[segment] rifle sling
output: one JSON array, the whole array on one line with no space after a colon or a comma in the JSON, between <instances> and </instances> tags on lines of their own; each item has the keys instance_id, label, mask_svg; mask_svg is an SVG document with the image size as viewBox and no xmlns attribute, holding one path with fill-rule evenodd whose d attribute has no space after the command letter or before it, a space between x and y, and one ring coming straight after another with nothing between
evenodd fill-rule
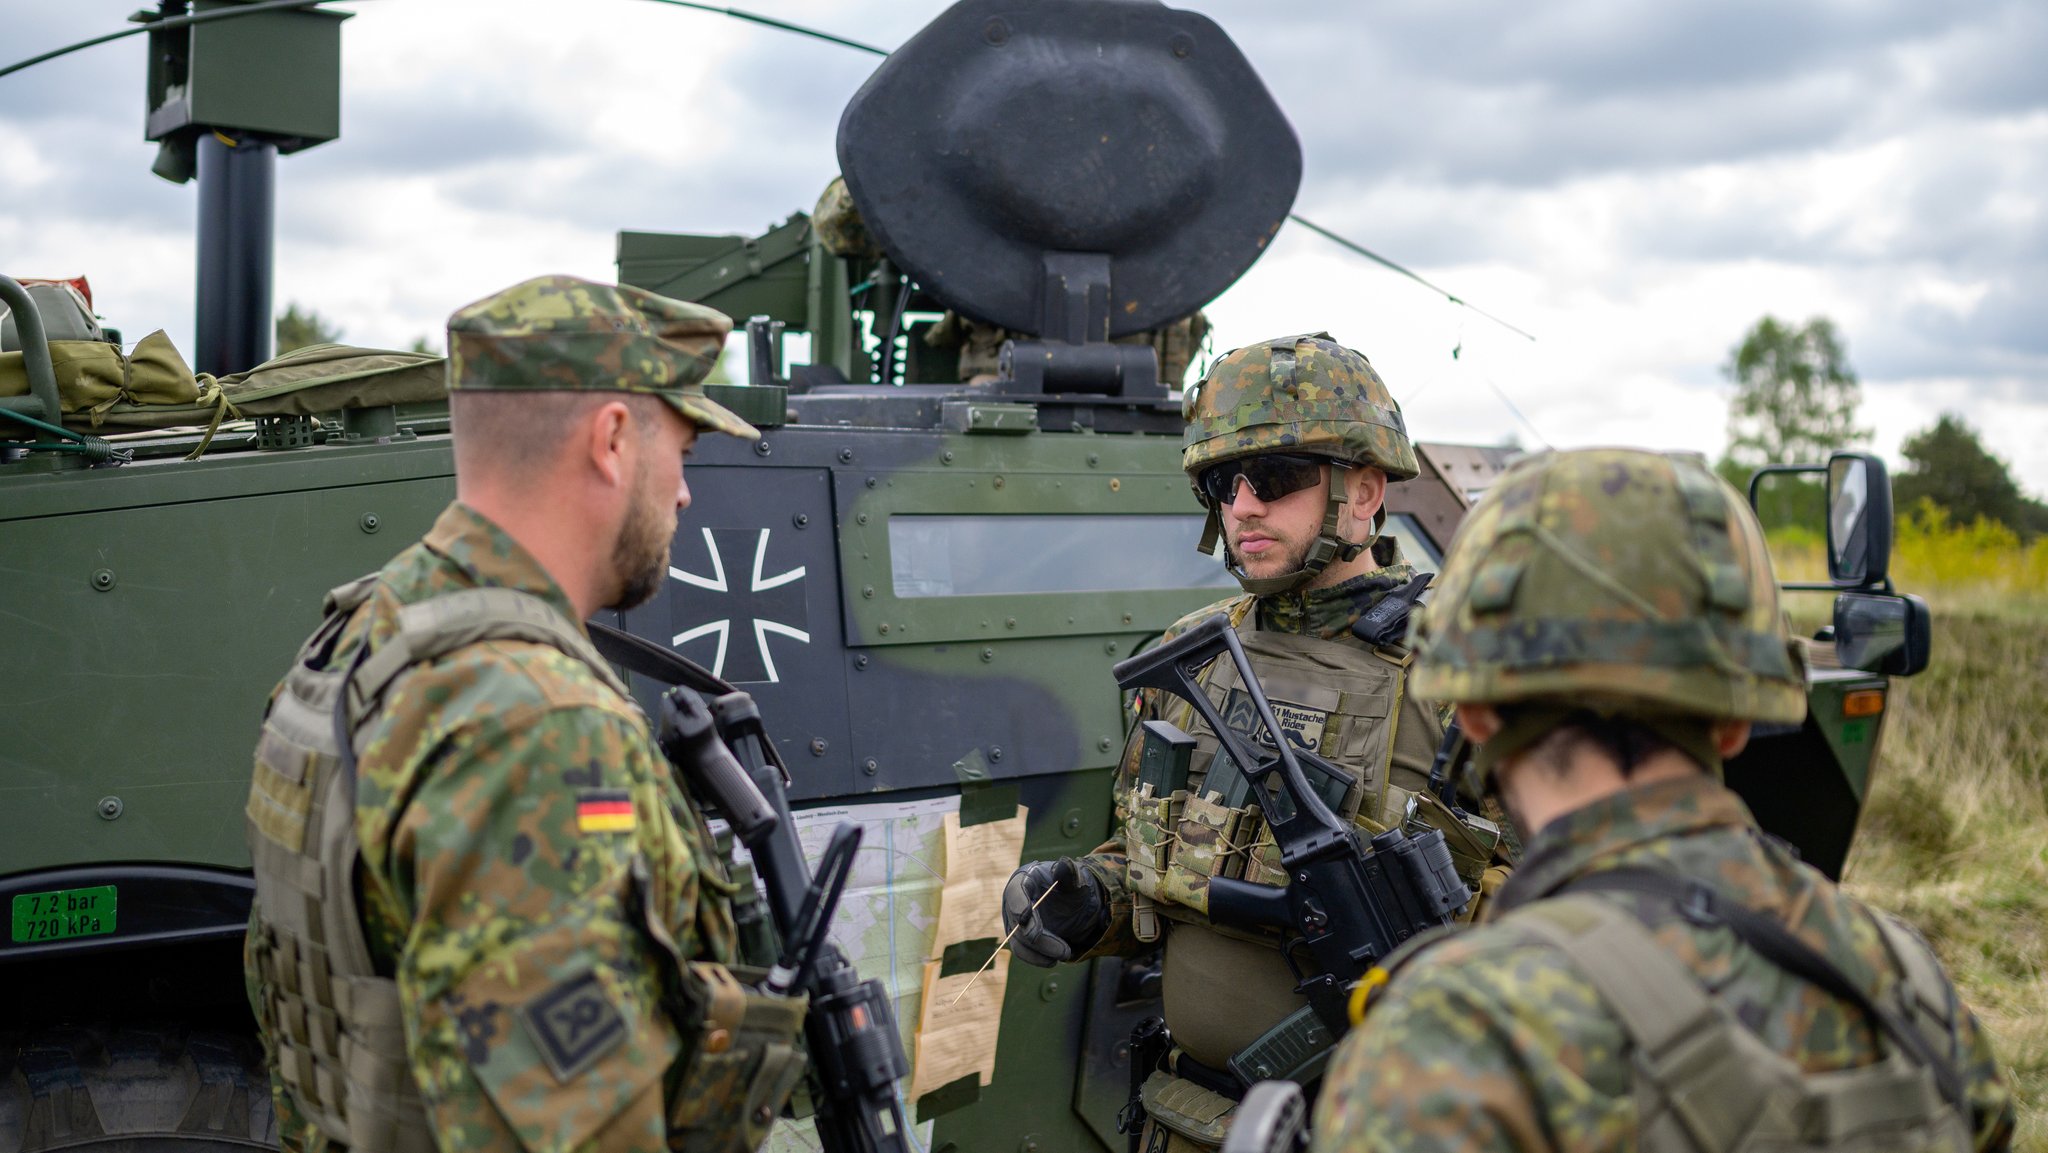
<instances>
[{"instance_id":1,"label":"rifle sling","mask_svg":"<svg viewBox=\"0 0 2048 1153\"><path fill-rule=\"evenodd\" d=\"M586 623L593 645L604 658L630 671L667 685L687 687L706 696L716 696L737 691L735 687L689 659L660 644L606 624L591 621Z\"/></svg>"},{"instance_id":2,"label":"rifle sling","mask_svg":"<svg viewBox=\"0 0 2048 1153\"><path fill-rule=\"evenodd\" d=\"M1723 898L1707 885L1645 868L1625 868L1594 874L1564 886L1561 892L1616 891L1643 894L1672 901L1689 921L1722 925L1768 961L1857 1008L1890 1039L1933 1075L1944 1097L1964 1116L1970 1115L1962 1081L1953 1063L1933 1051L1923 1037L1888 1009L1876 1003L1835 964L1770 917L1748 906Z\"/></svg>"}]
</instances>

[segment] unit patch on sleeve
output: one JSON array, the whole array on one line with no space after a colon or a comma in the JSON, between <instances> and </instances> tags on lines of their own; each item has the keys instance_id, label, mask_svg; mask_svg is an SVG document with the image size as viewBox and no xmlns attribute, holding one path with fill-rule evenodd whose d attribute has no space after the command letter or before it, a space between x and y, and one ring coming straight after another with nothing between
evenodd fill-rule
<instances>
[{"instance_id":1,"label":"unit patch on sleeve","mask_svg":"<svg viewBox=\"0 0 2048 1153\"><path fill-rule=\"evenodd\" d=\"M636 817L628 792L624 790L585 789L578 791L576 812L578 832L587 833L631 832L636 826Z\"/></svg>"},{"instance_id":2,"label":"unit patch on sleeve","mask_svg":"<svg viewBox=\"0 0 2048 1153\"><path fill-rule=\"evenodd\" d=\"M589 971L552 988L520 1010L520 1016L558 1082L567 1083L626 1040L626 1023L601 986L594 971Z\"/></svg>"}]
</instances>

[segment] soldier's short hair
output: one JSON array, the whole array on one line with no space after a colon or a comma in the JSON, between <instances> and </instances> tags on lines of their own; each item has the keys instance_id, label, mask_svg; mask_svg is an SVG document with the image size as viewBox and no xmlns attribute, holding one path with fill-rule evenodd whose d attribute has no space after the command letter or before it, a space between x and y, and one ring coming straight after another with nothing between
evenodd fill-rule
<instances>
[{"instance_id":1,"label":"soldier's short hair","mask_svg":"<svg viewBox=\"0 0 2048 1153\"><path fill-rule=\"evenodd\" d=\"M635 431L644 438L662 418L663 399L643 394L578 391L457 391L449 393L455 461L458 472L502 472L522 469L537 475L562 452L569 438L587 415L606 403L622 402L632 410Z\"/></svg>"}]
</instances>

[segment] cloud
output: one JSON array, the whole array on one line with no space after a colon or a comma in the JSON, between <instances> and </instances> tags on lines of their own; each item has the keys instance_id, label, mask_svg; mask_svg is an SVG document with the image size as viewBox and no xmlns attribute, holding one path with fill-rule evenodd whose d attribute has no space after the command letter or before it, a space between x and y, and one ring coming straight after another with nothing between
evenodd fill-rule
<instances>
[{"instance_id":1,"label":"cloud","mask_svg":"<svg viewBox=\"0 0 2048 1153\"><path fill-rule=\"evenodd\" d=\"M1719 451L1727 391L1717 366L1760 314L1837 319L1863 378L1881 448L1951 407L1967 412L2036 492L2048 492L2048 341L2036 317L2048 290L2048 68L2048 9L2027 0L1937 6L1913 0L1558 0L1537 6L1386 0L1368 10L1311 0L1216 0L1194 3L1236 39L1295 124L1306 154L1300 210L1540 335L1532 346L1298 229L1284 229L1268 256L1212 308L1220 346L1324 326L1367 349L1431 437L1536 440L1497 395L1509 395L1547 441L1633 441ZM343 138L278 162L277 305L294 299L336 319L354 341L396 345L437 330L451 308L539 270L608 277L618 229L754 234L809 205L832 172L838 112L876 65L874 57L714 16L650 3L573 4L555 0L418 0L360 6L344 30ZM131 38L0 81L0 246L15 273L87 272L106 316L134 336L160 325L190 341L196 192L149 175L152 147L141 141L143 44ZM939 4L760 0L770 14L890 47L913 35ZM20 55L119 27L133 4L84 0L9 12L9 42Z\"/></svg>"}]
</instances>

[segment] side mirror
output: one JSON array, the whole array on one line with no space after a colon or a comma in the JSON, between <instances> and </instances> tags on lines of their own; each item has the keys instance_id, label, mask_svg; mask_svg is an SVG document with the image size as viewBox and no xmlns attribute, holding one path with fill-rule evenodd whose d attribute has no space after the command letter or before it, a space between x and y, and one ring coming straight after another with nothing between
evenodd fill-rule
<instances>
[{"instance_id":1,"label":"side mirror","mask_svg":"<svg viewBox=\"0 0 2048 1153\"><path fill-rule=\"evenodd\" d=\"M1927 604L1917 596L1848 592L1837 597L1834 608L1834 639L1838 661L1843 667L1893 676L1913 676L1926 668L1931 654L1931 616Z\"/></svg>"},{"instance_id":2,"label":"side mirror","mask_svg":"<svg viewBox=\"0 0 2048 1153\"><path fill-rule=\"evenodd\" d=\"M1892 495L1888 475L1882 460L1872 454L1843 452L1832 455L1827 468L1827 552L1830 579L1838 586L1861 588L1886 587L1893 534Z\"/></svg>"}]
</instances>

